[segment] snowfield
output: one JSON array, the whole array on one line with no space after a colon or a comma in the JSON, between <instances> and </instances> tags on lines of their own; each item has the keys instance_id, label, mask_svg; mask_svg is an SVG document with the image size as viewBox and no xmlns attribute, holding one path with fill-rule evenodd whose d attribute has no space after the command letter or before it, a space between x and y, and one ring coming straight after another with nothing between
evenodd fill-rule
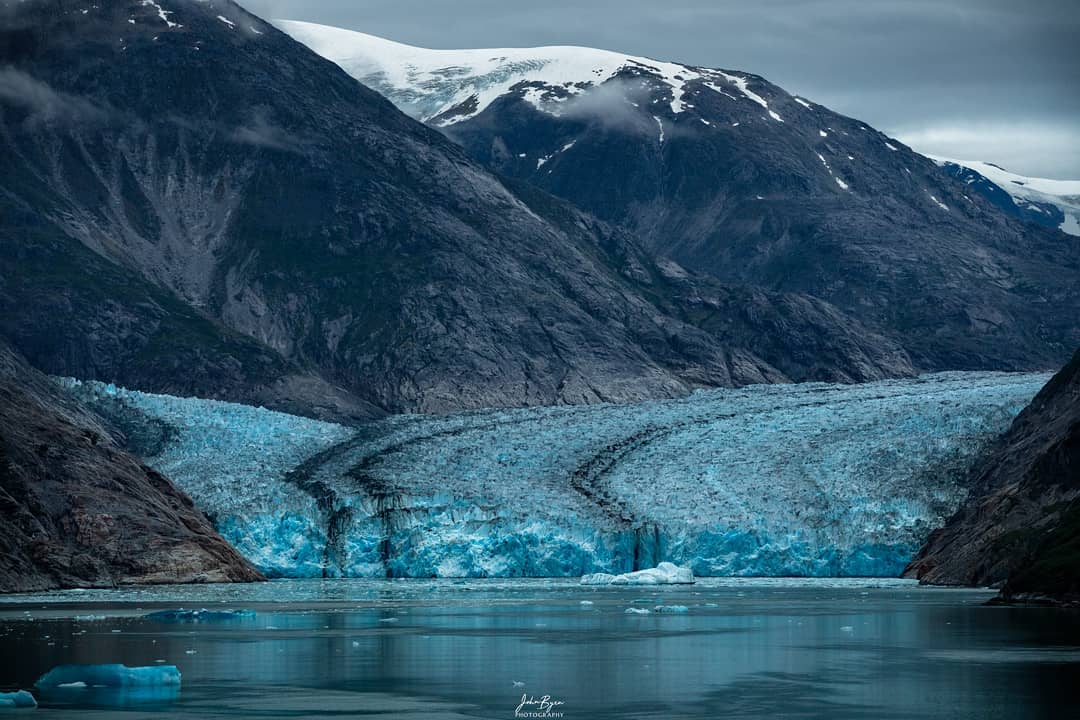
<instances>
[{"instance_id":1,"label":"snowfield","mask_svg":"<svg viewBox=\"0 0 1080 720\"><path fill-rule=\"evenodd\" d=\"M593 573L620 574L672 562L699 576L897 576L931 530L956 509L966 493L957 480L987 441L1003 431L1049 377L1045 374L943 373L912 379L854 385L802 384L701 391L683 399L645 403L480 411L444 416L397 416L354 429L229 403L137 393L98 383L63 382L85 400L123 415L129 428L164 426L145 459L184 488L230 542L270 576L445 577L581 576Z\"/></svg>"},{"instance_id":2,"label":"snowfield","mask_svg":"<svg viewBox=\"0 0 1080 720\"><path fill-rule=\"evenodd\" d=\"M688 109L683 97L691 81L700 81L718 93L759 104L776 122L784 122L762 97L749 88L750 77L598 49L574 46L442 50L414 47L356 31L299 21L274 20L276 26L323 57L335 63L352 76L386 96L402 110L423 121L446 126L478 115L499 97L515 91L539 109L558 115L560 104L590 88L601 85L627 69L649 77L667 88L670 111L676 115Z\"/></svg>"},{"instance_id":3,"label":"snowfield","mask_svg":"<svg viewBox=\"0 0 1080 720\"><path fill-rule=\"evenodd\" d=\"M991 163L978 161L958 160L934 156L928 156L940 165L948 163L965 167L978 173L1010 195L1018 206L1039 212L1039 204L1046 204L1054 206L1060 210L1064 217L1058 228L1065 233L1075 236L1080 236L1080 181L1068 181L1028 177L1011 172Z\"/></svg>"}]
</instances>

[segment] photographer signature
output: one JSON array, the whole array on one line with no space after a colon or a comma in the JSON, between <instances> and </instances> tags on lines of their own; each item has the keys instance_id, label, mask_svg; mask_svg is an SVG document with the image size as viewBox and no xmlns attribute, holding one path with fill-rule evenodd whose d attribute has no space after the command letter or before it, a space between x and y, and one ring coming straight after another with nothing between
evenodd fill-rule
<instances>
[{"instance_id":1,"label":"photographer signature","mask_svg":"<svg viewBox=\"0 0 1080 720\"><path fill-rule=\"evenodd\" d=\"M561 717L561 713L553 712L559 707L565 705L564 701L552 699L551 695L544 695L538 698L527 694L523 694L520 702L515 711L515 717Z\"/></svg>"}]
</instances>

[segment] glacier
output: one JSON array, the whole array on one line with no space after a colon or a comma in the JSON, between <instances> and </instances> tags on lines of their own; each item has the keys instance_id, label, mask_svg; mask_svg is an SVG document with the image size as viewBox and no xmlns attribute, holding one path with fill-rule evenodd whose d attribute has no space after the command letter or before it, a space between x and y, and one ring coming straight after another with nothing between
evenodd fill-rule
<instances>
[{"instance_id":1,"label":"glacier","mask_svg":"<svg viewBox=\"0 0 1080 720\"><path fill-rule=\"evenodd\" d=\"M856 385L812 383L698 391L683 399L639 403L476 411L442 416L401 415L351 428L233 403L141 393L101 383L60 380L67 388L118 423L129 436L145 438L142 457L182 487L228 540L270 577L492 577L616 575L672 562L700 576L897 576L929 533L959 506L967 493L961 481L973 458L1006 427L1049 377L1043 373L954 372Z\"/></svg>"}]
</instances>

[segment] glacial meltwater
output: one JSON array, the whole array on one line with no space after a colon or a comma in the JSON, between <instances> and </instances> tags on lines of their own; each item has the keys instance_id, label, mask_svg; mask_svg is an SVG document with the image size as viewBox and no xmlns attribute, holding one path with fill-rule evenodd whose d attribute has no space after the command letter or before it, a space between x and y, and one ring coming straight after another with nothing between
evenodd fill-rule
<instances>
[{"instance_id":1,"label":"glacial meltwater","mask_svg":"<svg viewBox=\"0 0 1080 720\"><path fill-rule=\"evenodd\" d=\"M36 690L38 710L10 710L60 718L354 718L490 718L545 717L588 720L608 718L1066 718L1080 715L1080 615L1068 610L987 606L991 591L924 588L903 580L704 578L691 586L582 586L572 579L283 580L251 585L209 585L56 592L0 597L0 691L32 688L39 677L59 665L121 663L131 667L177 666L181 684L156 687L64 687Z\"/></svg>"}]
</instances>

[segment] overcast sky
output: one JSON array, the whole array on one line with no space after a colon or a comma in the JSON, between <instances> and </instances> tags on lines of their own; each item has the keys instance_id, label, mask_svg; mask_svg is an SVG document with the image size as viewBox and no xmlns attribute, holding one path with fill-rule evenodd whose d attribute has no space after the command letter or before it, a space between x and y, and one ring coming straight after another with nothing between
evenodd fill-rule
<instances>
[{"instance_id":1,"label":"overcast sky","mask_svg":"<svg viewBox=\"0 0 1080 720\"><path fill-rule=\"evenodd\" d=\"M1080 0L619 0L239 0L263 17L311 21L358 30L409 44L435 48L527 46L561 44L584 45L674 61L757 73L789 90L867 122L926 153L991 161L1019 173L1064 179L1080 179Z\"/></svg>"}]
</instances>

